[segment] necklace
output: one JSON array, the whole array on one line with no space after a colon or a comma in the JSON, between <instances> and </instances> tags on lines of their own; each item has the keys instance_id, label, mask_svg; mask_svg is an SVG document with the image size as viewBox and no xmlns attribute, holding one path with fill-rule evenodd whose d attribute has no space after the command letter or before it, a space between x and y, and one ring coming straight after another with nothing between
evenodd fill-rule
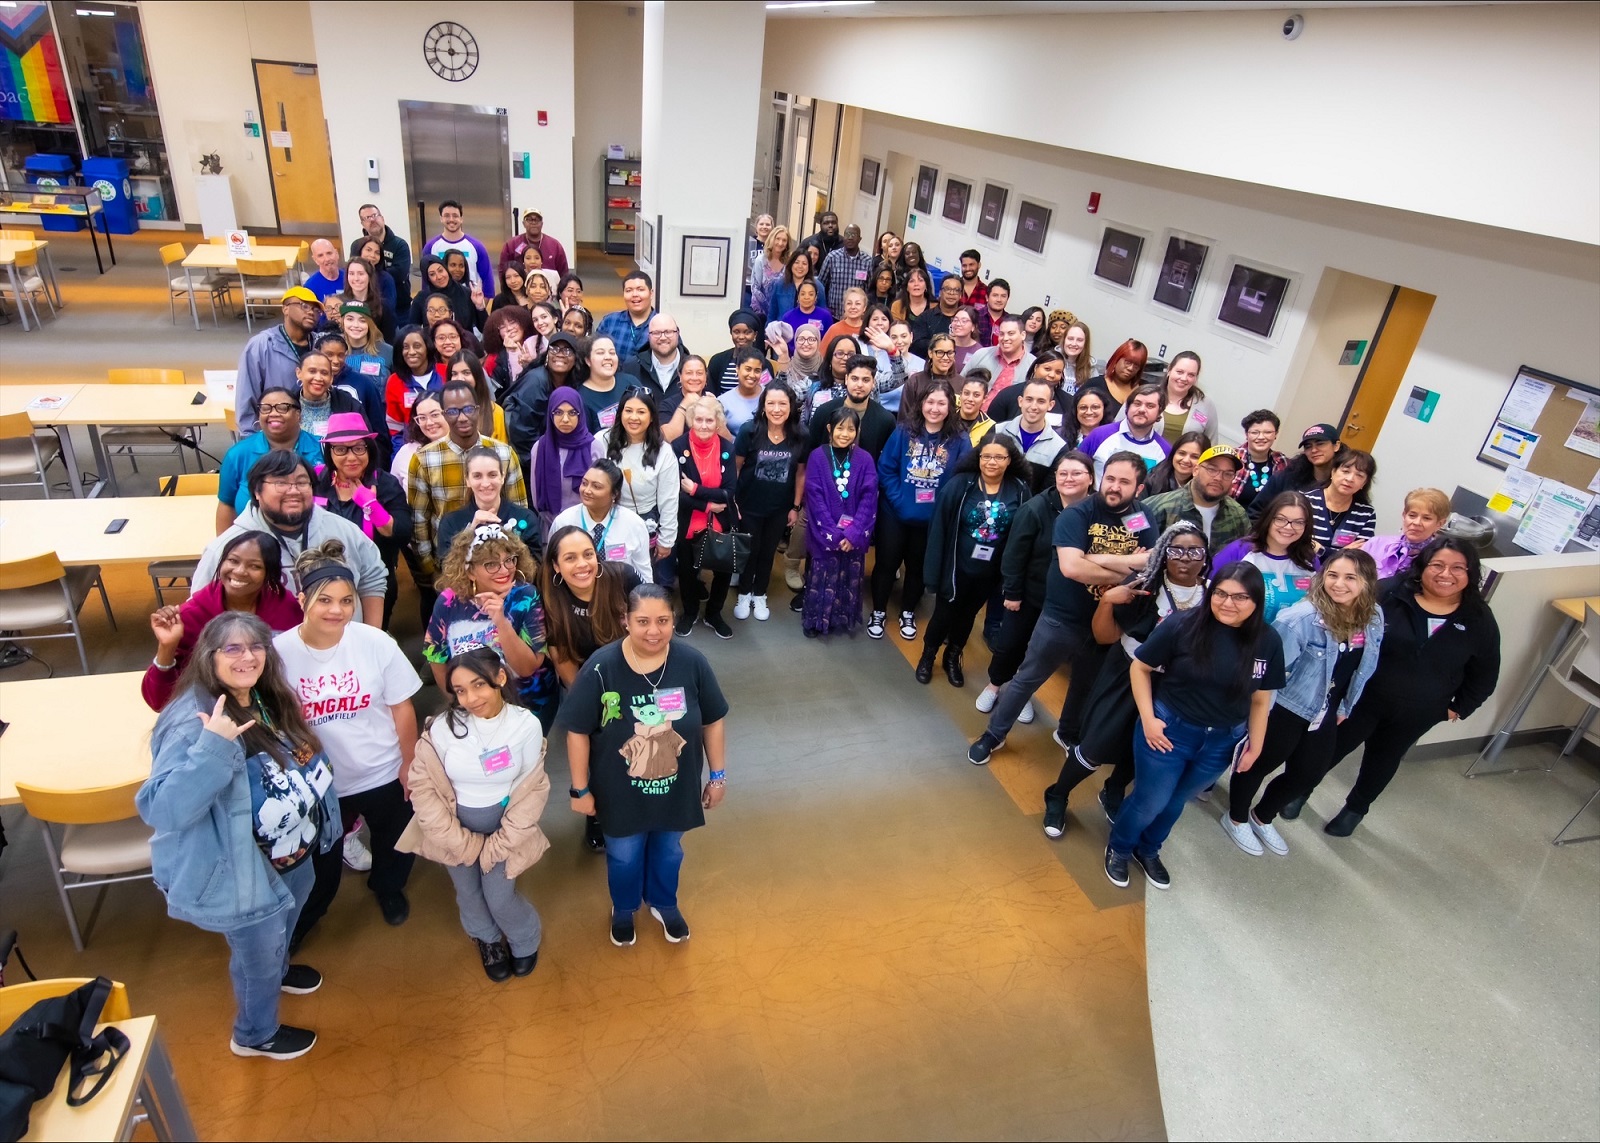
<instances>
[{"instance_id":1,"label":"necklace","mask_svg":"<svg viewBox=\"0 0 1600 1143\"><path fill-rule=\"evenodd\" d=\"M1182 588L1168 580L1165 585L1169 596L1176 610L1187 610L1193 607L1204 590L1204 583L1197 583L1188 588Z\"/></svg>"},{"instance_id":2,"label":"necklace","mask_svg":"<svg viewBox=\"0 0 1600 1143\"><path fill-rule=\"evenodd\" d=\"M667 661L665 657L654 680L644 669L634 666L633 662L629 663L630 668L634 669L650 686L653 691L659 689L667 667ZM670 657L670 648L667 656Z\"/></svg>"},{"instance_id":3,"label":"necklace","mask_svg":"<svg viewBox=\"0 0 1600 1143\"><path fill-rule=\"evenodd\" d=\"M1260 462L1252 460L1247 461L1247 471L1249 484L1254 491L1259 492L1263 489L1271 476L1272 462L1270 458L1266 461Z\"/></svg>"},{"instance_id":4,"label":"necklace","mask_svg":"<svg viewBox=\"0 0 1600 1143\"><path fill-rule=\"evenodd\" d=\"M831 457L834 480L838 494L842 500L847 500L849 495L848 487L851 464L848 451L841 462L838 449L833 448Z\"/></svg>"}]
</instances>

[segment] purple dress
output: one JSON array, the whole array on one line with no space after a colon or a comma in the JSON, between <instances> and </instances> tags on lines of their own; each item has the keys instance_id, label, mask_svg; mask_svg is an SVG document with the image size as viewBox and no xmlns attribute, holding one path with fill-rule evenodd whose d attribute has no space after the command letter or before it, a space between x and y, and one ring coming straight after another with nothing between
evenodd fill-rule
<instances>
[{"instance_id":1,"label":"purple dress","mask_svg":"<svg viewBox=\"0 0 1600 1143\"><path fill-rule=\"evenodd\" d=\"M862 579L867 547L873 534L878 499L876 464L864 450L852 447L848 461L849 473L836 475L831 445L815 449L808 460L805 494L809 567L802 621L803 630L825 634L835 631L849 632L861 624ZM851 551L840 551L840 541L849 541ZM838 484L843 474L843 495Z\"/></svg>"}]
</instances>

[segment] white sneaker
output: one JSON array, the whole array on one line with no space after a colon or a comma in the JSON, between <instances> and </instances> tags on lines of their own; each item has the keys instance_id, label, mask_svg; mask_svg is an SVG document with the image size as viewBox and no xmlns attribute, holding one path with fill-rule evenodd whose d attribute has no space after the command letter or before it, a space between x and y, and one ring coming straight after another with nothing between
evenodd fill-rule
<instances>
[{"instance_id":1,"label":"white sneaker","mask_svg":"<svg viewBox=\"0 0 1600 1143\"><path fill-rule=\"evenodd\" d=\"M975 704L976 709L982 713L990 713L996 704L999 692L999 688L991 684L985 687L978 695Z\"/></svg>"},{"instance_id":2,"label":"white sneaker","mask_svg":"<svg viewBox=\"0 0 1600 1143\"><path fill-rule=\"evenodd\" d=\"M1030 698L1025 704L1018 716L1017 721L1022 724L1030 724L1034 722L1035 718L1035 711Z\"/></svg>"},{"instance_id":3,"label":"white sneaker","mask_svg":"<svg viewBox=\"0 0 1600 1143\"><path fill-rule=\"evenodd\" d=\"M770 617L770 611L766 595L751 597L752 613L757 621L767 621Z\"/></svg>"},{"instance_id":4,"label":"white sneaker","mask_svg":"<svg viewBox=\"0 0 1600 1143\"><path fill-rule=\"evenodd\" d=\"M907 641L914 641L917 635L916 615L912 611L902 611L900 615L900 632L903 639Z\"/></svg>"},{"instance_id":5,"label":"white sneaker","mask_svg":"<svg viewBox=\"0 0 1600 1143\"><path fill-rule=\"evenodd\" d=\"M367 846L362 842L359 831L353 831L345 837L343 844L343 860L346 866L355 871L365 872L372 868L372 855Z\"/></svg>"},{"instance_id":6,"label":"white sneaker","mask_svg":"<svg viewBox=\"0 0 1600 1143\"><path fill-rule=\"evenodd\" d=\"M1221 815L1220 822L1224 831L1241 850L1252 856L1259 856L1263 854L1263 847L1250 825L1234 822L1226 811Z\"/></svg>"},{"instance_id":7,"label":"white sneaker","mask_svg":"<svg viewBox=\"0 0 1600 1143\"><path fill-rule=\"evenodd\" d=\"M1249 825L1254 833L1266 847L1276 854L1282 856L1287 856L1289 848L1285 840L1274 824L1259 822L1252 810L1249 819Z\"/></svg>"},{"instance_id":8,"label":"white sneaker","mask_svg":"<svg viewBox=\"0 0 1600 1143\"><path fill-rule=\"evenodd\" d=\"M733 613L734 618L741 620L748 619L751 613L752 605L752 597L747 594L741 594L737 598Z\"/></svg>"}]
</instances>

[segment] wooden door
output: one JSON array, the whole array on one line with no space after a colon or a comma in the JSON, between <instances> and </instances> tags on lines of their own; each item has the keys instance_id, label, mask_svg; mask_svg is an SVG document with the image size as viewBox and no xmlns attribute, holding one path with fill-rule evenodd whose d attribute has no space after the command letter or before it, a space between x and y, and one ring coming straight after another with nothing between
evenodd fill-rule
<instances>
[{"instance_id":1,"label":"wooden door","mask_svg":"<svg viewBox=\"0 0 1600 1143\"><path fill-rule=\"evenodd\" d=\"M330 151L316 65L254 61L256 81L279 227L286 234L338 235L339 231Z\"/></svg>"},{"instance_id":2,"label":"wooden door","mask_svg":"<svg viewBox=\"0 0 1600 1143\"><path fill-rule=\"evenodd\" d=\"M1341 439L1346 445L1371 452L1402 382L1436 298L1431 294L1396 286L1344 417Z\"/></svg>"}]
</instances>

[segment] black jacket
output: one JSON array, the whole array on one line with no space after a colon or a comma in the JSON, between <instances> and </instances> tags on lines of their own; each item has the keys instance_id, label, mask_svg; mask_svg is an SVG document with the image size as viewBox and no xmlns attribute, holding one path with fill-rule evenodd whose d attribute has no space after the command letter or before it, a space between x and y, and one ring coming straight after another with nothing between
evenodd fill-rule
<instances>
[{"instance_id":1,"label":"black jacket","mask_svg":"<svg viewBox=\"0 0 1600 1143\"><path fill-rule=\"evenodd\" d=\"M975 487L979 487L979 475L973 472L955 474L940 490L937 505L930 525L924 567L924 581L941 599L954 600L956 592L956 577L962 515ZM1008 474L1001 485L1000 494L1013 509L1013 530L1017 511L1030 496L1025 481ZM1002 568L1011 537L1010 531L999 544L998 561Z\"/></svg>"},{"instance_id":2,"label":"black jacket","mask_svg":"<svg viewBox=\"0 0 1600 1143\"><path fill-rule=\"evenodd\" d=\"M383 270L387 272L395 286L397 312L407 312L412 299L411 290L412 253L407 242L386 226L382 242ZM351 242L347 258L354 258L358 247L367 238L363 233Z\"/></svg>"},{"instance_id":3,"label":"black jacket","mask_svg":"<svg viewBox=\"0 0 1600 1143\"><path fill-rule=\"evenodd\" d=\"M888 440L897 425L896 416L883 408L877 400L869 398L861 419L861 425L856 445L869 454L875 462L879 459ZM808 451L816 449L826 443L836 415L844 406L846 398L836 398L816 407L811 418L809 430Z\"/></svg>"},{"instance_id":4,"label":"black jacket","mask_svg":"<svg viewBox=\"0 0 1600 1143\"><path fill-rule=\"evenodd\" d=\"M1428 616L1415 601L1402 576L1379 585L1385 624L1378 666L1364 690L1359 705L1375 704L1388 712L1413 712L1442 722L1452 709L1462 720L1470 716L1495 691L1500 665L1500 636L1494 615L1486 605L1464 602L1431 637L1428 633Z\"/></svg>"},{"instance_id":5,"label":"black jacket","mask_svg":"<svg viewBox=\"0 0 1600 1143\"><path fill-rule=\"evenodd\" d=\"M678 463L681 476L686 477L698 486L694 495L684 492L680 484L679 527L680 543L686 542L692 511L704 511L707 505L713 503L727 504L728 509L717 515L721 526L718 530L730 532L736 530L737 516L734 498L737 482L737 474L733 444L719 437L721 477L719 488L700 487L699 470L689 450L690 434L686 434L670 444Z\"/></svg>"},{"instance_id":6,"label":"black jacket","mask_svg":"<svg viewBox=\"0 0 1600 1143\"><path fill-rule=\"evenodd\" d=\"M1019 600L1036 609L1043 609L1048 569L1057 558L1053 542L1054 524L1063 507L1059 493L1052 487L1029 499L1017 512L1008 535L1002 560L1002 595L1005 600Z\"/></svg>"},{"instance_id":7,"label":"black jacket","mask_svg":"<svg viewBox=\"0 0 1600 1143\"><path fill-rule=\"evenodd\" d=\"M487 312L474 306L468 286L452 281L443 288L435 287L428 279L427 272L430 264L444 265L443 260L430 254L423 259L421 285L409 309L409 323L427 329L426 304L429 296L435 293L442 293L450 303L452 316L468 331L481 330L486 322Z\"/></svg>"},{"instance_id":8,"label":"black jacket","mask_svg":"<svg viewBox=\"0 0 1600 1143\"><path fill-rule=\"evenodd\" d=\"M525 473L529 472L529 456L534 442L544 435L546 429L549 397L552 390L551 379L545 366L540 365L527 368L509 389L501 392L498 401L504 414L509 445L517 455ZM575 375L569 375L566 384L573 388L578 388Z\"/></svg>"},{"instance_id":9,"label":"black jacket","mask_svg":"<svg viewBox=\"0 0 1600 1143\"><path fill-rule=\"evenodd\" d=\"M393 522L390 536L375 534L371 537L378 547L382 562L393 576L400 550L410 543L413 534L412 517L405 486L392 475L384 463L373 471L373 486L379 504L391 515ZM352 501L342 501L333 493L330 478L324 473L316 482L316 497L326 498L325 509L361 528L363 522L362 509Z\"/></svg>"},{"instance_id":10,"label":"black jacket","mask_svg":"<svg viewBox=\"0 0 1600 1143\"><path fill-rule=\"evenodd\" d=\"M648 342L638 353L619 364L619 376L626 374L654 390L662 419L668 419L682 401L682 392L678 372L674 373L670 381L664 385L655 363L653 354ZM689 351L680 342L679 352L680 372L683 360L689 356ZM708 383L708 391L715 395L714 388Z\"/></svg>"}]
</instances>

